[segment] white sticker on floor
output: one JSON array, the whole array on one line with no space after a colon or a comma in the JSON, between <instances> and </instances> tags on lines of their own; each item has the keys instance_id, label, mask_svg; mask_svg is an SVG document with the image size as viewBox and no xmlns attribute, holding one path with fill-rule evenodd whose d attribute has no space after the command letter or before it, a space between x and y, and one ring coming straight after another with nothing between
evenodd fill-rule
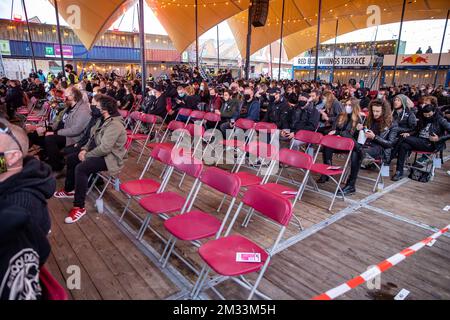
<instances>
[{"instance_id":1,"label":"white sticker on floor","mask_svg":"<svg viewBox=\"0 0 450 320\"><path fill-rule=\"evenodd\" d=\"M405 289L402 289L394 298L394 300L404 300L409 294L411 292Z\"/></svg>"},{"instance_id":2,"label":"white sticker on floor","mask_svg":"<svg viewBox=\"0 0 450 320\"><path fill-rule=\"evenodd\" d=\"M450 205L448 205L444 207L443 210L446 211L450 211Z\"/></svg>"}]
</instances>

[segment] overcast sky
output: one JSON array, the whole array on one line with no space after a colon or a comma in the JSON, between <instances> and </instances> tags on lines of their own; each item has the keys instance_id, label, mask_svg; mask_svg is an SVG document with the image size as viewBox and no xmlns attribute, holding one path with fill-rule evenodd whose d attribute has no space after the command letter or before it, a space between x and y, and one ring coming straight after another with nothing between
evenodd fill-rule
<instances>
[{"instance_id":1,"label":"overcast sky","mask_svg":"<svg viewBox=\"0 0 450 320\"><path fill-rule=\"evenodd\" d=\"M426 21L417 21L404 23L402 34L402 40L407 41L406 53L414 53L420 45L424 52L430 44L434 52L438 52L440 48L442 36L445 20L428 20ZM37 15L42 22L52 24L56 23L53 6L46 0L26 0L27 9L29 18ZM338 37L338 42L364 41L373 41L375 34L375 28L367 28L369 29L360 30ZM136 8L131 8L126 14L112 25L116 27L120 25L120 30L127 31L132 31L133 27L138 29L137 14ZM150 8L146 5L145 10L145 30L147 33L160 34L167 34L162 26L152 12ZM21 0L0 0L0 18L5 18L9 19L11 14L11 4L14 3L13 13L21 14L24 17ZM383 40L394 39L398 38L399 23L380 26L378 31L377 40ZM232 39L233 35L226 22L219 24L219 36L221 40ZM448 52L450 49L450 27L448 25L446 39L443 52ZM215 28L205 33L202 38L216 39L216 29ZM335 40L331 40L326 43L333 43ZM62 19L61 24L66 24Z\"/></svg>"}]
</instances>

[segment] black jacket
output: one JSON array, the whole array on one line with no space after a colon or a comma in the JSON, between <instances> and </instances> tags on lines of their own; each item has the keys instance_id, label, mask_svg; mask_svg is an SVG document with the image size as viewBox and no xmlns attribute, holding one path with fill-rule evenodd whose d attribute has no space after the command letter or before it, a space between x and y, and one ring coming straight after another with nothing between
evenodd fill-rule
<instances>
[{"instance_id":1,"label":"black jacket","mask_svg":"<svg viewBox=\"0 0 450 320\"><path fill-rule=\"evenodd\" d=\"M290 127L291 131L296 132L299 130L303 130L314 131L317 129L320 117L320 113L313 104L310 103L302 107L298 103L296 107L290 108L288 119L288 127ZM285 124L282 126L284 127L287 125Z\"/></svg>"},{"instance_id":2,"label":"black jacket","mask_svg":"<svg viewBox=\"0 0 450 320\"><path fill-rule=\"evenodd\" d=\"M146 111L148 114L152 114L160 117L164 119L167 113L166 106L167 101L165 100L167 99L165 94L164 93L160 95L160 96L149 103L148 107Z\"/></svg>"},{"instance_id":3,"label":"black jacket","mask_svg":"<svg viewBox=\"0 0 450 320\"><path fill-rule=\"evenodd\" d=\"M374 143L380 145L383 149L383 162L387 164L391 162L392 149L398 141L398 137L399 133L398 132L399 129L395 124L390 127L388 127L381 129L379 134L377 134L373 140L369 140L365 143ZM369 128L373 131L376 131L372 128Z\"/></svg>"},{"instance_id":4,"label":"black jacket","mask_svg":"<svg viewBox=\"0 0 450 320\"><path fill-rule=\"evenodd\" d=\"M397 130L398 134L405 133L409 133L414 131L416 127L417 123L417 119L415 115L412 111L407 108L401 108L403 109L399 112L398 113L395 109L392 114L393 118L393 123L397 125L398 129Z\"/></svg>"},{"instance_id":5,"label":"black jacket","mask_svg":"<svg viewBox=\"0 0 450 320\"><path fill-rule=\"evenodd\" d=\"M439 140L435 144L436 150L441 150L445 148L446 141L450 139L450 123L441 115L435 112L431 120L431 124L430 133L433 133L439 136ZM426 123L422 121L419 121L415 131L414 135L418 136L421 131L426 125Z\"/></svg>"},{"instance_id":6,"label":"black jacket","mask_svg":"<svg viewBox=\"0 0 450 320\"><path fill-rule=\"evenodd\" d=\"M346 121L342 124L340 126L337 122L337 118L334 124L332 129L336 131L335 134L336 135L344 137L353 139L356 142L358 138L359 132L356 128L353 128L351 116L351 114L350 113L347 117ZM360 118L358 122L360 125L364 121Z\"/></svg>"},{"instance_id":7,"label":"black jacket","mask_svg":"<svg viewBox=\"0 0 450 320\"><path fill-rule=\"evenodd\" d=\"M51 223L47 207L47 200L54 194L56 187L56 183L55 179L52 175L51 168L46 164L32 157L25 158L22 171L12 176L0 183L0 201L6 201L12 204L20 206L29 211L33 219L45 234L50 231Z\"/></svg>"},{"instance_id":8,"label":"black jacket","mask_svg":"<svg viewBox=\"0 0 450 320\"><path fill-rule=\"evenodd\" d=\"M17 87L9 87L6 94L5 100L8 107L15 110L23 105L23 92L20 87L15 86Z\"/></svg>"},{"instance_id":9,"label":"black jacket","mask_svg":"<svg viewBox=\"0 0 450 320\"><path fill-rule=\"evenodd\" d=\"M37 224L31 211L19 205L13 204L9 201L0 200L0 300L34 300L42 298L42 292L39 280L39 272L40 268L46 261L50 253L50 246L46 235Z\"/></svg>"},{"instance_id":10,"label":"black jacket","mask_svg":"<svg viewBox=\"0 0 450 320\"><path fill-rule=\"evenodd\" d=\"M289 106L285 98L283 97L278 101L274 102L268 109L265 116L263 121L266 122L275 123L279 129L288 129L289 127L290 126L286 126L287 120L288 118L289 120Z\"/></svg>"}]
</instances>

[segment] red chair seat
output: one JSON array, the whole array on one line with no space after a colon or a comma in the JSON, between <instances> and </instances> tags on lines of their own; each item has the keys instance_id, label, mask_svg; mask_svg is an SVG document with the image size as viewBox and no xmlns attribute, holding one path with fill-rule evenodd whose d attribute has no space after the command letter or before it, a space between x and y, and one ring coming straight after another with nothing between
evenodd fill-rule
<instances>
[{"instance_id":1,"label":"red chair seat","mask_svg":"<svg viewBox=\"0 0 450 320\"><path fill-rule=\"evenodd\" d=\"M154 142L147 144L148 149L149 148L153 148L157 147L157 146L161 148L165 148L172 149L174 147L174 143L168 142L161 143L159 142Z\"/></svg>"},{"instance_id":2,"label":"red chair seat","mask_svg":"<svg viewBox=\"0 0 450 320\"><path fill-rule=\"evenodd\" d=\"M437 152L420 151L413 150L412 153L422 154L426 154L431 155Z\"/></svg>"},{"instance_id":3,"label":"red chair seat","mask_svg":"<svg viewBox=\"0 0 450 320\"><path fill-rule=\"evenodd\" d=\"M184 206L185 198L173 192L161 192L163 193L153 194L141 199L139 203L142 207L150 213L154 214L167 213L178 211Z\"/></svg>"},{"instance_id":4,"label":"red chair seat","mask_svg":"<svg viewBox=\"0 0 450 320\"><path fill-rule=\"evenodd\" d=\"M237 148L237 147L241 148L246 144L242 141L238 140L222 140L222 144L225 146L229 147L233 147Z\"/></svg>"},{"instance_id":5,"label":"red chair seat","mask_svg":"<svg viewBox=\"0 0 450 320\"><path fill-rule=\"evenodd\" d=\"M130 134L132 135L128 135L128 138L132 140L146 140L148 136L147 134Z\"/></svg>"},{"instance_id":6,"label":"red chair seat","mask_svg":"<svg viewBox=\"0 0 450 320\"><path fill-rule=\"evenodd\" d=\"M44 118L40 116L28 116L26 120L26 121L35 122L41 121Z\"/></svg>"},{"instance_id":7,"label":"red chair seat","mask_svg":"<svg viewBox=\"0 0 450 320\"><path fill-rule=\"evenodd\" d=\"M134 130L128 129L126 129L126 131L127 135L131 135L133 131Z\"/></svg>"},{"instance_id":8,"label":"red chair seat","mask_svg":"<svg viewBox=\"0 0 450 320\"><path fill-rule=\"evenodd\" d=\"M28 115L29 113L29 111L27 110L18 110L17 113L21 115Z\"/></svg>"},{"instance_id":9,"label":"red chair seat","mask_svg":"<svg viewBox=\"0 0 450 320\"><path fill-rule=\"evenodd\" d=\"M287 199L291 199L295 198L295 194L283 194L284 191L288 191L291 193L296 193L299 191L290 187L283 185L275 183L269 183L259 186L259 188L260 188L273 193L281 196Z\"/></svg>"},{"instance_id":10,"label":"red chair seat","mask_svg":"<svg viewBox=\"0 0 450 320\"><path fill-rule=\"evenodd\" d=\"M199 253L203 260L218 274L228 276L233 276L242 275L260 270L268 256L267 252L262 248L245 237L238 235L229 236L210 241L206 243L199 248ZM261 254L261 262L257 263L240 262L236 262L236 253L239 252L252 252Z\"/></svg>"},{"instance_id":11,"label":"red chair seat","mask_svg":"<svg viewBox=\"0 0 450 320\"><path fill-rule=\"evenodd\" d=\"M221 221L215 217L207 213L201 211L195 210L184 214L178 215L165 221L164 225L169 232L179 239L186 241L190 241L202 239L213 236L217 233L221 225Z\"/></svg>"},{"instance_id":12,"label":"red chair seat","mask_svg":"<svg viewBox=\"0 0 450 320\"><path fill-rule=\"evenodd\" d=\"M245 187L255 185L260 184L262 180L262 178L251 173L242 171L243 172L239 172L235 173L241 180L241 187Z\"/></svg>"},{"instance_id":13,"label":"red chair seat","mask_svg":"<svg viewBox=\"0 0 450 320\"><path fill-rule=\"evenodd\" d=\"M340 170L334 170L326 169L331 166L327 164L316 163L318 164L313 164L311 168L311 171L317 173L330 176L342 174L343 170L339 169Z\"/></svg>"},{"instance_id":14,"label":"red chair seat","mask_svg":"<svg viewBox=\"0 0 450 320\"><path fill-rule=\"evenodd\" d=\"M121 184L120 186L120 190L127 194L131 196L135 196L151 194L157 192L160 186L160 183L151 179L142 179L138 180L135 180L127 181Z\"/></svg>"}]
</instances>

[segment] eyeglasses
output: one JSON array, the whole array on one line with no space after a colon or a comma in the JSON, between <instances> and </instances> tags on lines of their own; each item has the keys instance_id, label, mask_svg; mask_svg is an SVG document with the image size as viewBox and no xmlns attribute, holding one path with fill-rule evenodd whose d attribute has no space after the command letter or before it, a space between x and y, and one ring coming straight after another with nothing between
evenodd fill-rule
<instances>
[{"instance_id":1,"label":"eyeglasses","mask_svg":"<svg viewBox=\"0 0 450 320\"><path fill-rule=\"evenodd\" d=\"M19 142L10 129L6 124L0 122L0 134L6 134L10 136L15 142L19 148L22 153L23 153L22 147L21 146Z\"/></svg>"}]
</instances>

